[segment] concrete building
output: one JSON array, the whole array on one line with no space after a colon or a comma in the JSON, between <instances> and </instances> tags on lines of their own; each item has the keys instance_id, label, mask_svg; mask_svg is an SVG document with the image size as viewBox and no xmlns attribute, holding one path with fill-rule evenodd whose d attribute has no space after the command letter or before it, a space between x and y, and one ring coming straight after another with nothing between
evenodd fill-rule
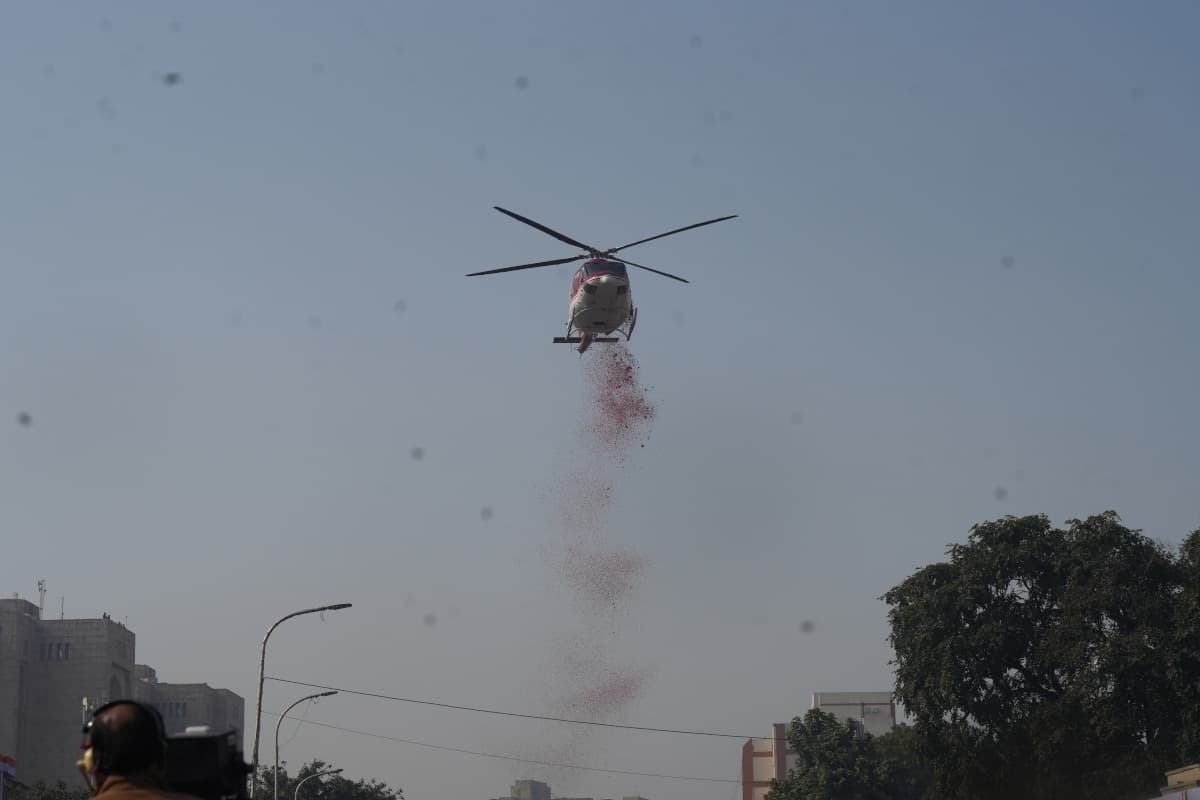
<instances>
[{"instance_id":1,"label":"concrete building","mask_svg":"<svg viewBox=\"0 0 1200 800\"><path fill-rule=\"evenodd\" d=\"M853 720L866 732L876 736L890 732L896 725L896 706L891 692L819 692L813 694L811 708L834 714L840 718Z\"/></svg>"},{"instance_id":2,"label":"concrete building","mask_svg":"<svg viewBox=\"0 0 1200 800\"><path fill-rule=\"evenodd\" d=\"M510 790L510 795L513 800L551 800L551 793L549 785L545 783L533 780L521 780L514 783Z\"/></svg>"},{"instance_id":3,"label":"concrete building","mask_svg":"<svg viewBox=\"0 0 1200 800\"><path fill-rule=\"evenodd\" d=\"M184 732L188 726L208 725L214 733L223 733L233 729L241 730L245 716L243 698L227 689L215 689L203 683L172 684L159 682L155 670L145 665L135 665L135 698L156 707L162 716L169 736Z\"/></svg>"},{"instance_id":4,"label":"concrete building","mask_svg":"<svg viewBox=\"0 0 1200 800\"><path fill-rule=\"evenodd\" d=\"M1175 800L1200 800L1200 764L1194 764L1166 772L1166 785L1160 789L1160 797Z\"/></svg>"},{"instance_id":5,"label":"concrete building","mask_svg":"<svg viewBox=\"0 0 1200 800\"><path fill-rule=\"evenodd\" d=\"M0 601L0 762L5 765L4 774L15 776L19 752L18 743L24 738L21 734L28 728L28 712L32 706L31 683L28 679L30 651L37 646L37 624L40 618L38 607L31 603L15 600Z\"/></svg>"},{"instance_id":6,"label":"concrete building","mask_svg":"<svg viewBox=\"0 0 1200 800\"><path fill-rule=\"evenodd\" d=\"M553 797L549 784L533 780L520 780L511 785L509 797L498 798L494 800L593 800L593 798L575 798ZM621 800L647 800L639 796L626 796Z\"/></svg>"},{"instance_id":7,"label":"concrete building","mask_svg":"<svg viewBox=\"0 0 1200 800\"><path fill-rule=\"evenodd\" d=\"M38 606L18 598L0 600L0 753L13 759L15 777L24 783L61 778L74 784L79 777L75 765L80 753L81 728L86 718L85 702L93 707L111 698L132 697L134 634L112 618L73 620L43 620Z\"/></svg>"},{"instance_id":8,"label":"concrete building","mask_svg":"<svg viewBox=\"0 0 1200 800\"><path fill-rule=\"evenodd\" d=\"M782 723L777 723L773 726L772 737L746 740L742 748L742 764L741 768L742 800L763 800L770 788L772 780L785 778L789 769L795 764L797 753L789 749L786 738L787 726Z\"/></svg>"},{"instance_id":9,"label":"concrete building","mask_svg":"<svg viewBox=\"0 0 1200 800\"><path fill-rule=\"evenodd\" d=\"M133 699L151 702L174 713L163 713L170 733L181 732L186 725L209 724L217 731L242 728L243 700L228 690L212 689L203 684L158 684L152 668L135 666L135 634L107 614L95 619L42 619L39 606L16 597L0 600L0 758L4 759L15 779L24 783L65 781L70 786L78 785L81 779L74 763L79 759L83 724L96 707L116 699Z\"/></svg>"}]
</instances>

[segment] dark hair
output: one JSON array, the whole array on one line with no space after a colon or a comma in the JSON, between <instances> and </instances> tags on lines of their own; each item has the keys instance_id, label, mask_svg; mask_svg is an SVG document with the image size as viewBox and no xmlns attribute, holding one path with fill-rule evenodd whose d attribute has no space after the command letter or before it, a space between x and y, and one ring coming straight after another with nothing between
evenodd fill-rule
<instances>
[{"instance_id":1,"label":"dark hair","mask_svg":"<svg viewBox=\"0 0 1200 800\"><path fill-rule=\"evenodd\" d=\"M118 700L96 709L90 729L91 744L97 772L107 775L127 775L165 765L166 747L165 727L158 711L151 706L130 700ZM120 706L130 707L134 713L118 715L105 713Z\"/></svg>"}]
</instances>

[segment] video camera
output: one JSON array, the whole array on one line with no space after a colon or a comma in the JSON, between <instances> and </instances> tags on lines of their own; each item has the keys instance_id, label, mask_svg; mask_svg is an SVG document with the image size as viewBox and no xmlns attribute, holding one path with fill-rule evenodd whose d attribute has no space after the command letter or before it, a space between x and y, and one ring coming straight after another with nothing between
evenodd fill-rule
<instances>
[{"instance_id":1,"label":"video camera","mask_svg":"<svg viewBox=\"0 0 1200 800\"><path fill-rule=\"evenodd\" d=\"M189 732L167 738L164 782L167 789L206 800L248 800L247 777L253 769L243 761L236 729L223 734L210 734L205 731Z\"/></svg>"},{"instance_id":2,"label":"video camera","mask_svg":"<svg viewBox=\"0 0 1200 800\"><path fill-rule=\"evenodd\" d=\"M207 726L190 727L182 734L167 736L157 711L148 706L130 701L119 701L138 706L155 720L158 741L163 742L163 783L165 789L204 800L248 800L247 776L253 771L253 767L245 763L238 742L238 732L235 728L220 734L212 734ZM82 730L88 738L84 745L84 753L77 765L86 782L92 787L91 774L93 770L104 770L103 761L93 748L92 725L90 720Z\"/></svg>"}]
</instances>

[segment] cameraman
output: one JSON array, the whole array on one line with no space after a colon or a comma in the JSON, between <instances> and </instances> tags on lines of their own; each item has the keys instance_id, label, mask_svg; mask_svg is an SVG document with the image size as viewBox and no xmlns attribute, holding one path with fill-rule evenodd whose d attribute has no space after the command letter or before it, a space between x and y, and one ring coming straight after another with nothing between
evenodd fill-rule
<instances>
[{"instance_id":1,"label":"cameraman","mask_svg":"<svg viewBox=\"0 0 1200 800\"><path fill-rule=\"evenodd\" d=\"M163 722L157 710L148 705L129 700L111 702L98 709L85 729L90 739L84 759L78 763L94 796L106 800L197 800L191 796L168 791L164 786L167 739Z\"/></svg>"}]
</instances>

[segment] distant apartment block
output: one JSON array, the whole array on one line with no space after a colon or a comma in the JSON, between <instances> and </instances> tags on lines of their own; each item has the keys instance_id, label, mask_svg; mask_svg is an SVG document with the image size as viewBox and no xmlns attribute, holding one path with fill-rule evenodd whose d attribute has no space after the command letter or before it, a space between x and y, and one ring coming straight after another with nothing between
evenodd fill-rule
<instances>
[{"instance_id":1,"label":"distant apartment block","mask_svg":"<svg viewBox=\"0 0 1200 800\"><path fill-rule=\"evenodd\" d=\"M510 797L514 800L551 800L551 792L548 784L534 780L521 780L514 783L510 790Z\"/></svg>"},{"instance_id":2,"label":"distant apartment block","mask_svg":"<svg viewBox=\"0 0 1200 800\"><path fill-rule=\"evenodd\" d=\"M162 711L169 735L182 732L187 725L209 725L217 732L243 728L244 706L242 698L226 689L213 689L204 684L160 684L152 668L135 664L135 633L106 614L96 619L43 619L38 605L16 597L0 600L0 758L13 778L24 783L65 781L71 787L82 782L74 763L79 759L82 726L94 708L116 699L135 699L153 704Z\"/></svg>"},{"instance_id":3,"label":"distant apartment block","mask_svg":"<svg viewBox=\"0 0 1200 800\"><path fill-rule=\"evenodd\" d=\"M889 733L896 725L896 706L892 692L819 692L813 694L811 708L834 714L839 718L853 720L862 730L875 736Z\"/></svg>"},{"instance_id":4,"label":"distant apartment block","mask_svg":"<svg viewBox=\"0 0 1200 800\"><path fill-rule=\"evenodd\" d=\"M502 798L497 798L494 800L593 800L593 798L570 798L553 796L549 785L535 780L521 780L516 782L511 786L509 796ZM625 796L621 800L647 800L639 796Z\"/></svg>"},{"instance_id":5,"label":"distant apartment block","mask_svg":"<svg viewBox=\"0 0 1200 800\"><path fill-rule=\"evenodd\" d=\"M777 723L772 726L772 735L768 738L749 739L743 744L741 772L742 800L762 800L770 789L772 780L781 780L787 777L787 772L795 763L797 753L789 749L786 736L788 727L782 723Z\"/></svg>"}]
</instances>

